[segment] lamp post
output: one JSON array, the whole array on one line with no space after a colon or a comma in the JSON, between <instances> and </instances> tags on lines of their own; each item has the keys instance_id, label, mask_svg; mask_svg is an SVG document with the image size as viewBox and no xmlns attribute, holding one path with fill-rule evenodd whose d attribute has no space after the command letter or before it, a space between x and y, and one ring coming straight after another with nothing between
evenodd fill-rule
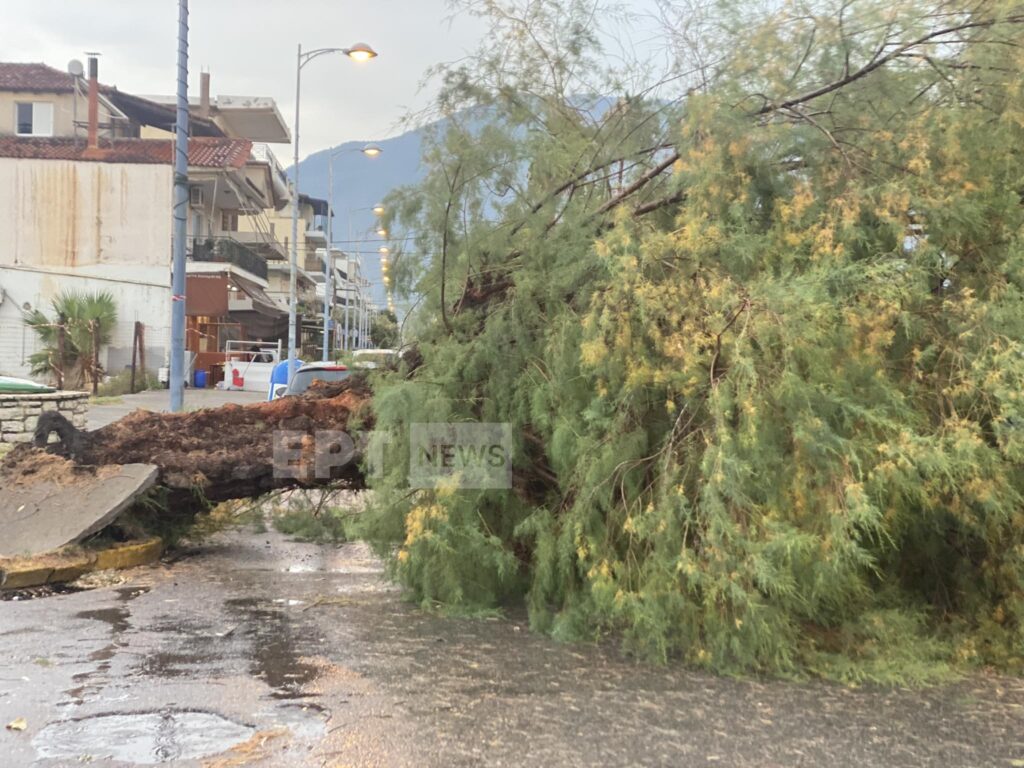
<instances>
[{"instance_id":1,"label":"lamp post","mask_svg":"<svg viewBox=\"0 0 1024 768\"><path fill-rule=\"evenodd\" d=\"M367 338L369 329L369 307L367 299L367 293L369 292L364 290L361 300L361 321L360 348L364 349L368 348ZM371 283L365 278L360 281L364 289L368 289Z\"/></svg>"},{"instance_id":2,"label":"lamp post","mask_svg":"<svg viewBox=\"0 0 1024 768\"><path fill-rule=\"evenodd\" d=\"M362 276L361 269L362 263L361 244L361 239L355 250L356 262L359 267L360 274L358 284L353 277L351 267L347 270L348 272L350 287L345 288L345 307L344 320L343 351L349 351L351 344L351 337L354 330L357 340L359 336L361 309L363 301L362 290ZM384 214L385 208L383 204L379 203L371 207L365 208L348 208L349 245L354 244L352 226L352 213L361 211L372 210L375 215L379 217ZM353 290L358 300L358 314L353 318L353 322L350 326L351 294ZM367 145L372 148L377 148L374 156L382 151L375 145Z\"/></svg>"},{"instance_id":3,"label":"lamp post","mask_svg":"<svg viewBox=\"0 0 1024 768\"><path fill-rule=\"evenodd\" d=\"M329 332L332 306L334 297L333 278L334 273L332 224L333 220L333 163L335 156L354 151L360 151L366 156L372 158L378 157L384 151L376 144L370 143L358 149L352 148L335 148L330 151L328 157L328 206L327 229L327 249L324 267L325 271L325 288L323 314L323 335L322 360L326 363L329 359Z\"/></svg>"},{"instance_id":4,"label":"lamp post","mask_svg":"<svg viewBox=\"0 0 1024 768\"><path fill-rule=\"evenodd\" d=\"M303 52L301 42L298 47L296 74L296 93L293 143L294 147L294 196L292 208L292 236L290 258L289 291L289 332L288 355L288 377L289 383L295 372L297 340L297 277L299 198L299 156L301 75L303 67L317 57L331 53L342 53L357 62L365 62L378 55L368 44L358 43L349 48L321 48Z\"/></svg>"}]
</instances>

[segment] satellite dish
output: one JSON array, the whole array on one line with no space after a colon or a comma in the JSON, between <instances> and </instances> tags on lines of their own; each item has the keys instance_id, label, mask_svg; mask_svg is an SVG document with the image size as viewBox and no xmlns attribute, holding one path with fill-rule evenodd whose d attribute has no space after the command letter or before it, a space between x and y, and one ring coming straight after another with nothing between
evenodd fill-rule
<instances>
[{"instance_id":1,"label":"satellite dish","mask_svg":"<svg viewBox=\"0 0 1024 768\"><path fill-rule=\"evenodd\" d=\"M73 59L68 62L67 69L69 74L75 77L82 77L84 73L84 67L81 61Z\"/></svg>"}]
</instances>

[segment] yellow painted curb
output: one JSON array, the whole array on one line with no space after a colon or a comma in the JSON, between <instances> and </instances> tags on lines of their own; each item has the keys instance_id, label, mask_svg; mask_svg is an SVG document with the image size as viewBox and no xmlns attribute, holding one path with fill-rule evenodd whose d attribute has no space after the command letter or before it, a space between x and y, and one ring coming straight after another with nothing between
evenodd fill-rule
<instances>
[{"instance_id":1,"label":"yellow painted curb","mask_svg":"<svg viewBox=\"0 0 1024 768\"><path fill-rule=\"evenodd\" d=\"M27 565L23 566L15 566L10 570L4 569L0 571L0 588L7 589L16 589L41 585L47 583L54 569L51 567Z\"/></svg>"},{"instance_id":2,"label":"yellow painted curb","mask_svg":"<svg viewBox=\"0 0 1024 768\"><path fill-rule=\"evenodd\" d=\"M164 546L162 539L154 537L149 539L116 544L96 552L49 553L33 557L15 558L0 558L0 589L17 589L71 581L87 573L95 571L136 567L154 562L161 556Z\"/></svg>"},{"instance_id":3,"label":"yellow painted curb","mask_svg":"<svg viewBox=\"0 0 1024 768\"><path fill-rule=\"evenodd\" d=\"M163 550L163 541L159 538L155 537L147 540L119 544L107 549L101 550L95 553L95 560L91 570L123 569L140 566L153 562L159 558Z\"/></svg>"},{"instance_id":4,"label":"yellow painted curb","mask_svg":"<svg viewBox=\"0 0 1024 768\"><path fill-rule=\"evenodd\" d=\"M92 569L92 559L88 556L83 555L81 556L71 556L66 559L61 558L62 562L54 567L50 575L47 583L58 583L72 581L78 578L88 572Z\"/></svg>"}]
</instances>

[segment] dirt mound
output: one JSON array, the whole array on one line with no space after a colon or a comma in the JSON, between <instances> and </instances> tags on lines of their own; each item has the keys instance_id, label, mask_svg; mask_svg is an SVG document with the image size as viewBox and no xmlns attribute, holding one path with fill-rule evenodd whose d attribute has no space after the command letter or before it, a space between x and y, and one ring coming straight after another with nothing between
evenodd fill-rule
<instances>
[{"instance_id":1,"label":"dirt mound","mask_svg":"<svg viewBox=\"0 0 1024 768\"><path fill-rule=\"evenodd\" d=\"M70 460L38 449L22 446L11 454L0 467L0 487L23 487L46 483L69 486L91 481L96 478L102 479L117 473L117 468L108 466L101 467L81 466Z\"/></svg>"}]
</instances>

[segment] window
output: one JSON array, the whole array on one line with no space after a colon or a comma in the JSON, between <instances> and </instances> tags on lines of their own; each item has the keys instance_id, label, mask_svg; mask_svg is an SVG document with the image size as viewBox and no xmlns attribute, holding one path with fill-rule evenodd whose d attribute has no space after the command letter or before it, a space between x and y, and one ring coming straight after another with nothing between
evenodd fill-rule
<instances>
[{"instance_id":1,"label":"window","mask_svg":"<svg viewBox=\"0 0 1024 768\"><path fill-rule=\"evenodd\" d=\"M228 232L238 232L238 210L222 210L222 222L221 231Z\"/></svg>"},{"instance_id":2,"label":"window","mask_svg":"<svg viewBox=\"0 0 1024 768\"><path fill-rule=\"evenodd\" d=\"M48 102L17 102L15 106L16 134L22 136L53 136L53 104Z\"/></svg>"}]
</instances>

